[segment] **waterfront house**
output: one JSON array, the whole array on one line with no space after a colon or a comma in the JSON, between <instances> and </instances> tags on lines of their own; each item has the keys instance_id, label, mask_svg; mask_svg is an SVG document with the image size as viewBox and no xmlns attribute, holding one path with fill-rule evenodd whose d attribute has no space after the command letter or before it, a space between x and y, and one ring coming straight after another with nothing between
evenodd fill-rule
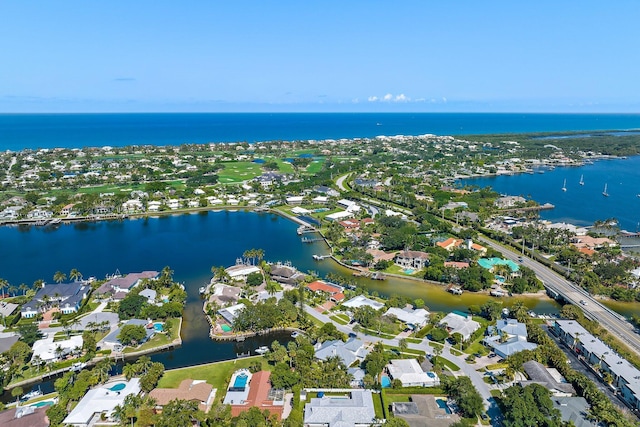
<instances>
[{"instance_id":1,"label":"waterfront house","mask_svg":"<svg viewBox=\"0 0 640 427\"><path fill-rule=\"evenodd\" d=\"M77 281L72 283L45 284L38 290L33 298L22 306L21 311L22 318L32 318L36 316L40 307L47 307L47 305L58 305L62 314L67 314L77 312L81 306L83 301L87 296L88 290L85 283Z\"/></svg>"},{"instance_id":2,"label":"waterfront house","mask_svg":"<svg viewBox=\"0 0 640 427\"><path fill-rule=\"evenodd\" d=\"M398 380L402 383L402 387L432 387L437 386L441 383L438 375L433 372L424 372L416 359L393 359L395 360L390 360L386 367L387 372L392 380Z\"/></svg>"},{"instance_id":3,"label":"waterfront house","mask_svg":"<svg viewBox=\"0 0 640 427\"><path fill-rule=\"evenodd\" d=\"M294 267L287 263L283 264L282 263L278 263L271 266L270 272L271 278L279 283L284 284L295 284L299 282L304 280L305 274L301 273Z\"/></svg>"},{"instance_id":4,"label":"waterfront house","mask_svg":"<svg viewBox=\"0 0 640 427\"><path fill-rule=\"evenodd\" d=\"M330 221L338 221L346 219L351 218L354 216L353 212L345 211L340 211L325 216L325 220Z\"/></svg>"},{"instance_id":5,"label":"waterfront house","mask_svg":"<svg viewBox=\"0 0 640 427\"><path fill-rule=\"evenodd\" d=\"M497 321L495 326L490 326L487 330L487 335L483 341L485 345L489 347L499 356L505 358L513 354L523 350L533 350L538 346L534 343L527 342L527 332L526 325L514 319L509 319L505 320L501 319Z\"/></svg>"},{"instance_id":6,"label":"waterfront house","mask_svg":"<svg viewBox=\"0 0 640 427\"><path fill-rule=\"evenodd\" d=\"M155 388L149 393L149 397L153 398L156 402L157 407L161 408L173 400L178 400L192 401L197 403L200 410L206 413L210 408L215 397L216 392L210 384L203 380L184 379L177 388Z\"/></svg>"},{"instance_id":7,"label":"waterfront house","mask_svg":"<svg viewBox=\"0 0 640 427\"><path fill-rule=\"evenodd\" d=\"M298 205L302 203L304 198L304 196L290 196L286 198L286 203L290 205Z\"/></svg>"},{"instance_id":8,"label":"waterfront house","mask_svg":"<svg viewBox=\"0 0 640 427\"><path fill-rule=\"evenodd\" d=\"M157 293L155 290L147 288L147 289L142 290L139 294L139 295L144 297L147 299L147 303L150 304L155 304L156 302Z\"/></svg>"},{"instance_id":9,"label":"waterfront house","mask_svg":"<svg viewBox=\"0 0 640 427\"><path fill-rule=\"evenodd\" d=\"M242 309L243 310L246 306L242 303L240 303L218 310L218 314L232 326L234 321Z\"/></svg>"},{"instance_id":10,"label":"waterfront house","mask_svg":"<svg viewBox=\"0 0 640 427\"><path fill-rule=\"evenodd\" d=\"M4 427L48 427L50 424L46 412L49 406L42 406L38 407L32 406L20 406L9 409L0 412L0 425Z\"/></svg>"},{"instance_id":11,"label":"waterfront house","mask_svg":"<svg viewBox=\"0 0 640 427\"><path fill-rule=\"evenodd\" d=\"M226 268L225 270L229 277L233 281L245 281L250 274L255 273L261 271L259 267L253 265L249 265L241 263L237 263L236 265Z\"/></svg>"},{"instance_id":12,"label":"waterfront house","mask_svg":"<svg viewBox=\"0 0 640 427\"><path fill-rule=\"evenodd\" d=\"M124 276L116 276L104 283L96 290L96 294L104 295L109 294L113 295L119 292L128 293L133 288L141 284L144 279L149 280L156 279L160 273L156 271L144 271L139 273L130 273Z\"/></svg>"},{"instance_id":13,"label":"waterfront house","mask_svg":"<svg viewBox=\"0 0 640 427\"><path fill-rule=\"evenodd\" d=\"M523 204L526 202L526 199L520 196L505 196L497 198L494 202L494 204L497 208L502 209L508 208Z\"/></svg>"},{"instance_id":14,"label":"waterfront house","mask_svg":"<svg viewBox=\"0 0 640 427\"><path fill-rule=\"evenodd\" d=\"M410 269L419 270L424 268L429 265L429 254L421 251L415 251L405 250L397 253L394 261L396 265L406 269Z\"/></svg>"},{"instance_id":15,"label":"waterfront house","mask_svg":"<svg viewBox=\"0 0 640 427\"><path fill-rule=\"evenodd\" d=\"M316 344L315 357L320 360L325 360L331 357L338 357L344 364L347 367L351 366L355 361L363 361L369 352L363 341L355 337L351 337L345 342L338 340L325 341L325 342Z\"/></svg>"},{"instance_id":16,"label":"waterfront house","mask_svg":"<svg viewBox=\"0 0 640 427\"><path fill-rule=\"evenodd\" d=\"M106 345L115 349L122 349L122 344L120 342L118 337L120 334L122 327L126 325L136 325L145 327L146 336L137 344L141 344L152 338L156 331L152 326L148 320L138 319L130 319L115 330L109 333L103 340Z\"/></svg>"},{"instance_id":17,"label":"waterfront house","mask_svg":"<svg viewBox=\"0 0 640 427\"><path fill-rule=\"evenodd\" d=\"M70 336L68 339L54 342L54 338L52 334L51 336L35 341L33 348L32 361L38 357L43 363L49 363L57 360L61 360L72 353L81 351L83 344L83 339L81 335Z\"/></svg>"},{"instance_id":18,"label":"waterfront house","mask_svg":"<svg viewBox=\"0 0 640 427\"><path fill-rule=\"evenodd\" d=\"M268 410L270 415L275 415L278 420L281 419L284 408L284 398L285 394L283 390L277 390L272 388L270 381L271 372L267 371L260 371L253 374L245 370L239 370L232 377L223 403L231 405L231 416L236 417L254 407L258 408L261 411Z\"/></svg>"},{"instance_id":19,"label":"waterfront house","mask_svg":"<svg viewBox=\"0 0 640 427\"><path fill-rule=\"evenodd\" d=\"M304 427L370 427L376 420L372 394L372 390L355 390L345 393L344 396L338 396L330 390L326 390L331 395L313 398L305 405L304 414Z\"/></svg>"},{"instance_id":20,"label":"waterfront house","mask_svg":"<svg viewBox=\"0 0 640 427\"><path fill-rule=\"evenodd\" d=\"M444 327L448 330L450 334L458 333L462 336L464 341L466 341L470 338L472 334L480 328L480 324L472 319L472 314L467 314L455 312L450 312L439 322L439 326Z\"/></svg>"},{"instance_id":21,"label":"waterfront house","mask_svg":"<svg viewBox=\"0 0 640 427\"><path fill-rule=\"evenodd\" d=\"M128 381L123 379L101 385L88 391L80 401L63 421L63 424L75 427L87 427L96 423L102 420L112 424L116 421L113 417L116 406L122 406L127 395L138 395L141 390L139 378L133 378Z\"/></svg>"}]
</instances>

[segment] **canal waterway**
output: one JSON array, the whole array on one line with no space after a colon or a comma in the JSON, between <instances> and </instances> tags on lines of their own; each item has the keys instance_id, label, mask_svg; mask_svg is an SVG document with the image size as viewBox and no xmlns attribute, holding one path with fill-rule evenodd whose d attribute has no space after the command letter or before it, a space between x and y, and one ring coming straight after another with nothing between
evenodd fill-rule
<instances>
[{"instance_id":1,"label":"canal waterway","mask_svg":"<svg viewBox=\"0 0 640 427\"><path fill-rule=\"evenodd\" d=\"M351 279L353 272L330 259L315 262L311 255L328 253L328 248L324 242L305 244L295 232L298 225L276 214L239 211L210 211L195 213L118 221L65 224L47 227L25 226L12 226L0 227L0 259L2 263L0 275L13 285L30 284L39 278L51 282L55 271L67 272L76 267L85 277L94 276L100 278L118 271L122 273L150 270L159 270L168 265L174 272L174 278L184 284L188 295L182 332L183 345L178 349L153 356L154 360L162 361L168 369L227 359L271 342L275 336L257 337L243 343L229 342L214 342L208 338L209 327L204 315L198 289L210 281L212 266L230 266L249 248L262 248L268 261L289 261L303 272L315 271L323 278L329 273L337 273ZM373 292L388 296L394 294L423 299L431 311L466 310L470 305L483 303L491 297L471 293L455 296L446 292L442 286L409 280L391 278L381 281L358 278L358 283ZM522 298L530 308L541 313L557 312L559 305L547 298Z\"/></svg>"}]
</instances>

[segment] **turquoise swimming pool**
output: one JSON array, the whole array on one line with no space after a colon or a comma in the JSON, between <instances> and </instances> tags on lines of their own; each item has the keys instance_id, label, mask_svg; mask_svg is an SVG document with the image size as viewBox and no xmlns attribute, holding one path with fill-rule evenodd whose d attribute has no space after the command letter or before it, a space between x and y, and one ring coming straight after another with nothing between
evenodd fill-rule
<instances>
[{"instance_id":1,"label":"turquoise swimming pool","mask_svg":"<svg viewBox=\"0 0 640 427\"><path fill-rule=\"evenodd\" d=\"M232 330L232 329L229 325L223 324L222 326L221 324L221 329L225 332L231 332Z\"/></svg>"},{"instance_id":2,"label":"turquoise swimming pool","mask_svg":"<svg viewBox=\"0 0 640 427\"><path fill-rule=\"evenodd\" d=\"M412 274L416 271L415 270L411 268L407 268L402 271L406 274Z\"/></svg>"},{"instance_id":3,"label":"turquoise swimming pool","mask_svg":"<svg viewBox=\"0 0 640 427\"><path fill-rule=\"evenodd\" d=\"M383 388L387 388L391 387L391 382L390 378L387 375L383 375L381 378L381 385Z\"/></svg>"},{"instance_id":4,"label":"turquoise swimming pool","mask_svg":"<svg viewBox=\"0 0 640 427\"><path fill-rule=\"evenodd\" d=\"M153 327L156 332L163 332L164 329L163 324L164 323L157 322L153 324Z\"/></svg>"},{"instance_id":5,"label":"turquoise swimming pool","mask_svg":"<svg viewBox=\"0 0 640 427\"><path fill-rule=\"evenodd\" d=\"M52 400L44 400L46 401L41 401L28 406L30 406L38 408L48 406L50 406L54 404L54 401Z\"/></svg>"},{"instance_id":6,"label":"turquoise swimming pool","mask_svg":"<svg viewBox=\"0 0 640 427\"><path fill-rule=\"evenodd\" d=\"M444 409L447 414L451 414L452 413L448 406L447 405L446 401L442 399L437 399L435 400L439 408Z\"/></svg>"},{"instance_id":7,"label":"turquoise swimming pool","mask_svg":"<svg viewBox=\"0 0 640 427\"><path fill-rule=\"evenodd\" d=\"M240 374L238 375L237 375L234 381L234 385L233 386L234 388L243 389L245 388L248 380L248 376L245 374Z\"/></svg>"},{"instance_id":8,"label":"turquoise swimming pool","mask_svg":"<svg viewBox=\"0 0 640 427\"><path fill-rule=\"evenodd\" d=\"M123 390L126 386L126 384L124 383L118 383L109 388L109 390L114 391L118 391Z\"/></svg>"}]
</instances>

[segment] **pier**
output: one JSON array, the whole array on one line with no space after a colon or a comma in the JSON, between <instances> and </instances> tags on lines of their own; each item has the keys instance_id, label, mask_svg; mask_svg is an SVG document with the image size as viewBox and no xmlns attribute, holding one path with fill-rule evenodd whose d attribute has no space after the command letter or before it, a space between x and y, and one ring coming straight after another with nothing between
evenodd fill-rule
<instances>
[{"instance_id":1,"label":"pier","mask_svg":"<svg viewBox=\"0 0 640 427\"><path fill-rule=\"evenodd\" d=\"M327 258L331 257L331 255L319 255L315 254L312 256L314 260L319 261L323 260Z\"/></svg>"},{"instance_id":2,"label":"pier","mask_svg":"<svg viewBox=\"0 0 640 427\"><path fill-rule=\"evenodd\" d=\"M314 228L314 227L302 225L303 226L298 227L297 232L298 235L301 235L307 233L314 233L318 231Z\"/></svg>"},{"instance_id":3,"label":"pier","mask_svg":"<svg viewBox=\"0 0 640 427\"><path fill-rule=\"evenodd\" d=\"M301 239L302 243L311 243L325 240L321 237L304 237Z\"/></svg>"}]
</instances>

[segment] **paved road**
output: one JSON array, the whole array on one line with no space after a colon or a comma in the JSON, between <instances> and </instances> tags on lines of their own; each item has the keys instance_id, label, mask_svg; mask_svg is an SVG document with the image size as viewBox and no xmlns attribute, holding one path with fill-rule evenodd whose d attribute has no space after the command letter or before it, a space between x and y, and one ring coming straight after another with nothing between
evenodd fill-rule
<instances>
[{"instance_id":1,"label":"paved road","mask_svg":"<svg viewBox=\"0 0 640 427\"><path fill-rule=\"evenodd\" d=\"M622 316L606 307L580 287L569 281L549 268L535 260L524 256L521 264L533 270L540 279L544 282L546 287L558 293L567 301L581 308L587 317L598 322L613 335L629 346L630 349L640 355L640 336L635 331L633 326ZM507 258L517 262L521 255L511 250L507 250L495 242L483 237L479 237L483 243L499 251Z\"/></svg>"},{"instance_id":2,"label":"paved road","mask_svg":"<svg viewBox=\"0 0 640 427\"><path fill-rule=\"evenodd\" d=\"M484 400L484 406L487 413L491 420L497 420L493 425L498 425L498 420L502 418L501 412L490 392L488 384L484 382L482 375L475 370L474 366L468 364L463 358L451 354L449 344L446 344L440 356L460 367L465 376L469 377L473 384ZM399 343L399 339L385 339L365 334L361 332L355 333L350 325L342 325L332 320L327 316L317 311L309 306L305 306L306 312L313 317L324 323L333 323L339 331L348 334L355 334L359 339L369 342L381 342L386 345L397 347ZM434 349L431 345L429 340L425 338L420 344L408 343L408 348L416 350L420 350L430 354L434 354Z\"/></svg>"},{"instance_id":3,"label":"paved road","mask_svg":"<svg viewBox=\"0 0 640 427\"><path fill-rule=\"evenodd\" d=\"M345 179L347 179L351 174L352 173L348 173L346 174L341 176L337 178L336 183L336 184L339 189L339 190L344 192L349 191L345 186L344 183Z\"/></svg>"}]
</instances>

